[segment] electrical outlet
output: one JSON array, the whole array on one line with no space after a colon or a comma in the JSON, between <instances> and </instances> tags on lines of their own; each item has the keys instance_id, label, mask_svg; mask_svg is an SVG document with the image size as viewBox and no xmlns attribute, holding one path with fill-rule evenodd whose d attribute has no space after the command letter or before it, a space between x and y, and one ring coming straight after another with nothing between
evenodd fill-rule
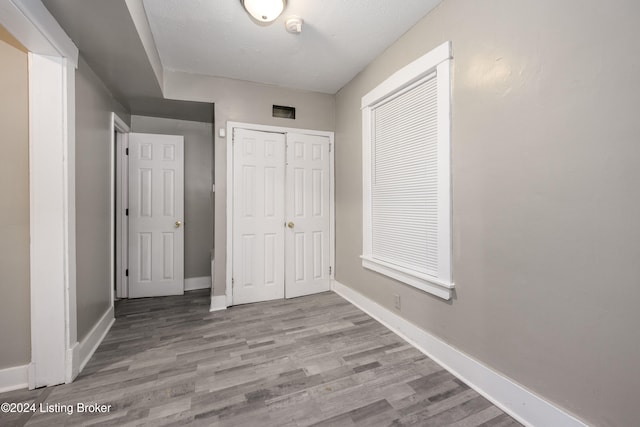
<instances>
[{"instance_id":1,"label":"electrical outlet","mask_svg":"<svg viewBox=\"0 0 640 427\"><path fill-rule=\"evenodd\" d=\"M401 305L400 296L398 295L394 295L394 305L397 310L399 310L401 309Z\"/></svg>"}]
</instances>

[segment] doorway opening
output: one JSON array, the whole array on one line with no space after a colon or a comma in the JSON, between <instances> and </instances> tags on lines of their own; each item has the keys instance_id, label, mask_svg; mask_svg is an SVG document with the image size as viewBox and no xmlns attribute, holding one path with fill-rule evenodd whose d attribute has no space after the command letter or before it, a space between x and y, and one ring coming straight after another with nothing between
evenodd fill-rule
<instances>
[{"instance_id":1,"label":"doorway opening","mask_svg":"<svg viewBox=\"0 0 640 427\"><path fill-rule=\"evenodd\" d=\"M211 252L213 245L213 163L213 104L207 104L209 119L205 121L203 116L191 121L189 117L173 118L168 115L131 115L130 127L113 128L116 151L115 229L116 244L115 267L116 284L114 299L175 295L190 290L211 288ZM168 290L165 286L172 278L183 283ZM181 138L181 144L168 140L169 136ZM181 162L179 169L170 162ZM181 102L175 108L186 105Z\"/></svg>"}]
</instances>

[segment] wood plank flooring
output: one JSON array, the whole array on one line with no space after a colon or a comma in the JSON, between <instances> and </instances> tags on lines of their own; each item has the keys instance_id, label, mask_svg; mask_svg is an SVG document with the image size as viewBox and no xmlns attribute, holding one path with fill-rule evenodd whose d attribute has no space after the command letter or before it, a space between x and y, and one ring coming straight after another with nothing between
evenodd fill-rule
<instances>
[{"instance_id":1,"label":"wood plank flooring","mask_svg":"<svg viewBox=\"0 0 640 427\"><path fill-rule=\"evenodd\" d=\"M32 402L52 409L72 407L73 414L51 413L0 414L0 426L61 426L65 425L126 426L133 425L166 426L181 425L214 426L478 426L492 427L520 425L470 388L357 308L333 293L232 307L228 310L209 313L209 290L188 292L185 296L119 301L116 307L116 323L75 383L31 391L19 391L0 394L0 402ZM77 403L98 403L112 406L107 413L77 413Z\"/></svg>"}]
</instances>

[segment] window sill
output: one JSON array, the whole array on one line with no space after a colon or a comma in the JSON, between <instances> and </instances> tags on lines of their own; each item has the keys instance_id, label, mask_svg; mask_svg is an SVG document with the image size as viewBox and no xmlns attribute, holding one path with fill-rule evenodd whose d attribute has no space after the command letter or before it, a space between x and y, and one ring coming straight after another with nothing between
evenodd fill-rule
<instances>
[{"instance_id":1,"label":"window sill","mask_svg":"<svg viewBox=\"0 0 640 427\"><path fill-rule=\"evenodd\" d=\"M361 257L363 267L407 284L423 291L447 300L451 299L452 290L455 284L442 282L435 278L400 267L363 255Z\"/></svg>"}]
</instances>

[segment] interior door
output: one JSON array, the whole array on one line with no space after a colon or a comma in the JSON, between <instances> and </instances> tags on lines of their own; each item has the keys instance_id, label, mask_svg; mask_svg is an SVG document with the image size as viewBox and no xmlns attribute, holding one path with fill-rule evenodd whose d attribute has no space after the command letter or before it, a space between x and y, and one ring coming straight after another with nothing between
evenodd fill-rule
<instances>
[{"instance_id":1,"label":"interior door","mask_svg":"<svg viewBox=\"0 0 640 427\"><path fill-rule=\"evenodd\" d=\"M129 139L129 297L133 298L183 294L184 290L184 145L182 136L131 133Z\"/></svg>"},{"instance_id":2,"label":"interior door","mask_svg":"<svg viewBox=\"0 0 640 427\"><path fill-rule=\"evenodd\" d=\"M285 168L285 134L246 130L237 128L233 135L233 274L233 304L240 304L284 298L284 190Z\"/></svg>"},{"instance_id":3,"label":"interior door","mask_svg":"<svg viewBox=\"0 0 640 427\"><path fill-rule=\"evenodd\" d=\"M326 291L330 289L330 147L329 137L287 133L286 199L286 215L287 219L286 240L286 264L285 289L286 297L289 298Z\"/></svg>"}]
</instances>

